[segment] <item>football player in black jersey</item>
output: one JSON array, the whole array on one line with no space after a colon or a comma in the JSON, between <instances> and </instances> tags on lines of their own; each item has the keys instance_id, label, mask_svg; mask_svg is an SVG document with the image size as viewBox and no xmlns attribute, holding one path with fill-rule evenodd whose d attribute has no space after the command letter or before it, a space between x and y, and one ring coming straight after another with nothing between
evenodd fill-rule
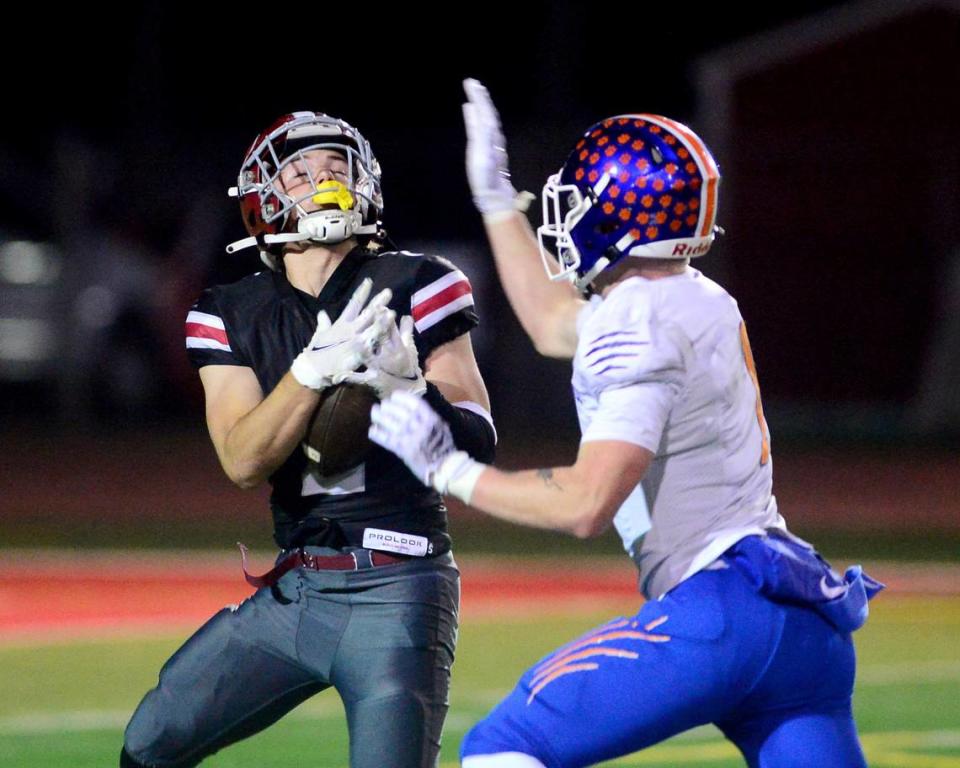
<instances>
[{"instance_id":1,"label":"football player in black jersey","mask_svg":"<svg viewBox=\"0 0 960 768\"><path fill-rule=\"evenodd\" d=\"M451 423L458 446L481 461L491 462L496 438L486 390L474 358L468 332L478 323L468 278L445 259L384 249L380 168L365 138L348 123L319 113L299 112L284 116L254 140L234 188L250 236L227 249L256 246L268 268L235 283L206 289L187 315L187 353L199 371L205 394L207 426L225 473L244 489L270 481L275 540L281 550L274 570L249 580L260 588L238 607L222 609L162 667L158 685L145 695L126 730L120 766L179 768L195 765L224 746L262 730L310 696L331 686L338 690L347 712L351 766L436 766L457 630L459 579L440 495L420 483L392 453L373 447L363 464L334 476L324 476L300 445L323 389L345 381L368 383L382 397L400 388L422 396Z\"/></svg>"}]
</instances>

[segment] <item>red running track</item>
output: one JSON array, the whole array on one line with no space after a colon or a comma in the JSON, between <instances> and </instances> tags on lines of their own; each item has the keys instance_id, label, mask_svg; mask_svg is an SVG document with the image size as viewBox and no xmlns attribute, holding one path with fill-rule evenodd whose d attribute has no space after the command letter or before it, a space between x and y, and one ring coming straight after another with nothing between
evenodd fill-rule
<instances>
[{"instance_id":1,"label":"red running track","mask_svg":"<svg viewBox=\"0 0 960 768\"><path fill-rule=\"evenodd\" d=\"M241 601L253 592L243 580L238 557L180 552L140 552L70 553L60 561L48 552L0 551L0 644L45 644L77 639L138 635L180 634L194 628L218 609ZM463 612L465 620L490 618L533 619L545 615L634 612L640 603L632 564L624 557L534 559L461 556L458 560L462 572ZM960 594L960 566L885 564L871 566L871 573L888 584L891 594ZM266 570L270 564L269 556L260 555L251 570Z\"/></svg>"}]
</instances>

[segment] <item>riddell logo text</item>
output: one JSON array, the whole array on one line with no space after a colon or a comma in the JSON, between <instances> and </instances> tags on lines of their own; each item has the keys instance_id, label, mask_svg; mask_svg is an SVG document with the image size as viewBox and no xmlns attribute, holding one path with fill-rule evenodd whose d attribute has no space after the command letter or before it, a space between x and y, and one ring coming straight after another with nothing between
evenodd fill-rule
<instances>
[{"instance_id":1,"label":"riddell logo text","mask_svg":"<svg viewBox=\"0 0 960 768\"><path fill-rule=\"evenodd\" d=\"M690 257L702 255L709 250L709 244L702 243L694 247L682 243L675 245L672 254L674 256L683 256Z\"/></svg>"}]
</instances>

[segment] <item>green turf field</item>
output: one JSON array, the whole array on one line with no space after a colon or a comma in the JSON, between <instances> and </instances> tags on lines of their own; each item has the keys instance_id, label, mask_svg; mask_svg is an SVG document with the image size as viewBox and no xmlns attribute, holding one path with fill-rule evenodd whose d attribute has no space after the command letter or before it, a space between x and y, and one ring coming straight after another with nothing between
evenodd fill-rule
<instances>
[{"instance_id":1,"label":"green turf field","mask_svg":"<svg viewBox=\"0 0 960 768\"><path fill-rule=\"evenodd\" d=\"M116 765L123 725L142 693L153 684L158 668L183 637L80 642L32 647L0 646L0 766L15 768L47 768L52 765L91 768ZM860 666L855 706L869 765L892 768L960 768L960 598L887 596L874 600L870 623L857 634ZM464 619L454 676L451 710L445 733L442 765L455 766L459 743L467 728L505 693L522 670L542 654L609 616L585 615L574 618L509 620ZM339 701L334 692L326 692L299 708L273 728L206 761L212 768L288 768L292 766L346 766L346 731ZM705 728L608 765L742 767L744 763L713 729Z\"/></svg>"}]
</instances>

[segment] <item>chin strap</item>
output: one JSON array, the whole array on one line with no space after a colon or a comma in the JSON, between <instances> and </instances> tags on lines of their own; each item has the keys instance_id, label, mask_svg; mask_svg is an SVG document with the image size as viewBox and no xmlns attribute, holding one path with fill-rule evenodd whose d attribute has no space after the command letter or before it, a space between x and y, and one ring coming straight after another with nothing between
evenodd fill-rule
<instances>
[{"instance_id":1,"label":"chin strap","mask_svg":"<svg viewBox=\"0 0 960 768\"><path fill-rule=\"evenodd\" d=\"M353 212L344 213L339 211L319 211L298 221L298 232L274 234L267 234L262 237L263 244L269 245L308 241L333 244L341 242L355 235L375 235L378 230L377 224L357 225L356 221L359 217ZM260 245L257 237L248 237L231 243L226 246L226 252L232 254L243 249Z\"/></svg>"},{"instance_id":2,"label":"chin strap","mask_svg":"<svg viewBox=\"0 0 960 768\"><path fill-rule=\"evenodd\" d=\"M248 237L237 241L235 241L227 245L225 250L228 254L232 254L240 250L255 246L258 244L256 237Z\"/></svg>"},{"instance_id":3,"label":"chin strap","mask_svg":"<svg viewBox=\"0 0 960 768\"><path fill-rule=\"evenodd\" d=\"M592 268L581 277L573 280L574 286L581 294L585 292L599 273L603 271L610 263L609 259L605 257L600 257Z\"/></svg>"},{"instance_id":4,"label":"chin strap","mask_svg":"<svg viewBox=\"0 0 960 768\"><path fill-rule=\"evenodd\" d=\"M275 242L291 242L307 240L312 240L323 243L339 243L349 238L361 229L361 218L358 212L350 210L320 210L297 219L297 235L287 234L276 235L272 237L285 239L272 241ZM271 238L269 234L264 240L269 243Z\"/></svg>"}]
</instances>

